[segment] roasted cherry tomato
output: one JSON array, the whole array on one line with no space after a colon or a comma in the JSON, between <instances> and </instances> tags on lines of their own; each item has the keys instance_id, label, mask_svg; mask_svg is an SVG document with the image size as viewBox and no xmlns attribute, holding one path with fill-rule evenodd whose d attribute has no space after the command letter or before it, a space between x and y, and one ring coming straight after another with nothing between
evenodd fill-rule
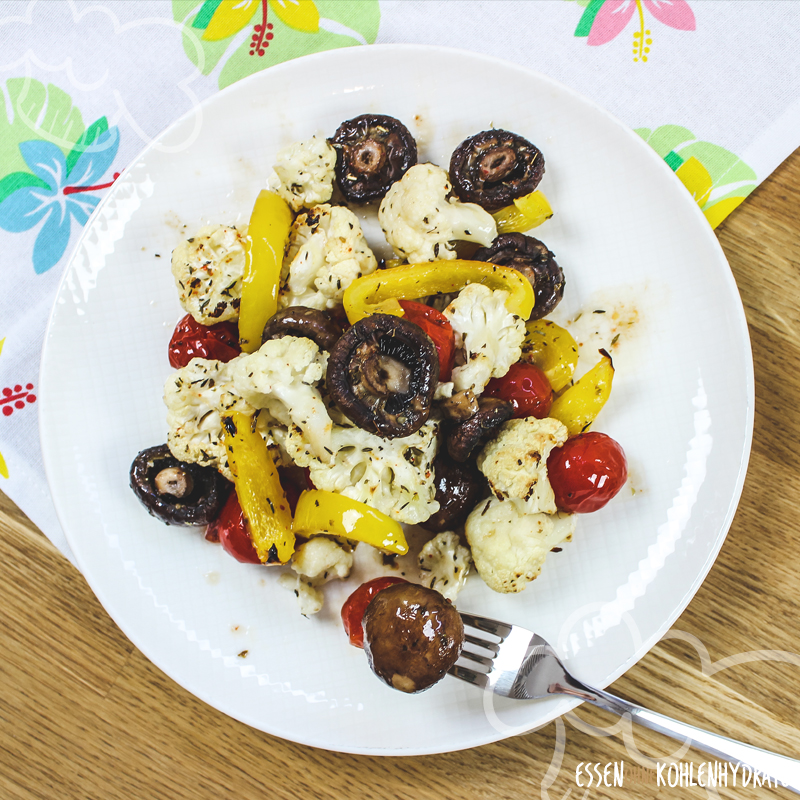
<instances>
[{"instance_id":1,"label":"roasted cherry tomato","mask_svg":"<svg viewBox=\"0 0 800 800\"><path fill-rule=\"evenodd\" d=\"M400 300L400 305L403 309L405 318L417 325L430 337L436 348L439 359L439 380L445 382L450 380L453 366L455 346L454 332L448 319L439 311L416 301Z\"/></svg>"},{"instance_id":2,"label":"roasted cherry tomato","mask_svg":"<svg viewBox=\"0 0 800 800\"><path fill-rule=\"evenodd\" d=\"M589 513L603 508L620 490L627 479L627 461L621 446L613 439L605 434L597 432L589 432L570 438L562 447L552 450L547 463L548 476L555 495L556 505L564 511L575 513Z\"/></svg>"},{"instance_id":3,"label":"roasted cherry tomato","mask_svg":"<svg viewBox=\"0 0 800 800\"><path fill-rule=\"evenodd\" d=\"M550 384L542 369L532 363L516 362L503 377L491 379L483 392L484 396L497 398L511 402L514 409L512 417L516 419L530 417L541 419L547 418L553 403L554 394Z\"/></svg>"},{"instance_id":4,"label":"roasted cherry tomato","mask_svg":"<svg viewBox=\"0 0 800 800\"><path fill-rule=\"evenodd\" d=\"M294 515L299 497L304 491L314 488L313 483L310 478L310 470L307 468L302 468L294 466L290 467L278 466L278 474L292 513Z\"/></svg>"},{"instance_id":5,"label":"roasted cherry tomato","mask_svg":"<svg viewBox=\"0 0 800 800\"><path fill-rule=\"evenodd\" d=\"M236 323L224 322L211 326L205 326L195 321L191 315L187 315L178 322L169 344L169 363L173 368L178 369L187 365L195 357L217 360L227 362L239 355L241 351L238 342L238 328Z\"/></svg>"},{"instance_id":6,"label":"roasted cherry tomato","mask_svg":"<svg viewBox=\"0 0 800 800\"><path fill-rule=\"evenodd\" d=\"M249 530L235 491L231 491L227 501L217 519L209 524L206 535L207 539L220 542L224 550L240 562L260 564L260 559L250 536Z\"/></svg>"},{"instance_id":7,"label":"roasted cherry tomato","mask_svg":"<svg viewBox=\"0 0 800 800\"><path fill-rule=\"evenodd\" d=\"M362 649L364 640L362 625L362 620L367 607L372 599L377 593L394 584L408 582L401 578L390 576L383 576L371 580L358 587L348 598L342 606L341 615L345 631L349 637L351 644Z\"/></svg>"}]
</instances>

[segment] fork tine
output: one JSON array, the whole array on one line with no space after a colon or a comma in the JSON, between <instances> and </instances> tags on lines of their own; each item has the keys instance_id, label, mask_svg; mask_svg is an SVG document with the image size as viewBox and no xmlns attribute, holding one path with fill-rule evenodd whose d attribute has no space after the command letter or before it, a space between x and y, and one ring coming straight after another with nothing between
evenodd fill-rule
<instances>
[{"instance_id":1,"label":"fork tine","mask_svg":"<svg viewBox=\"0 0 800 800\"><path fill-rule=\"evenodd\" d=\"M502 640L511 632L512 626L506 623L491 619L467 613L461 612L461 616L464 624L481 631L497 636Z\"/></svg>"},{"instance_id":2,"label":"fork tine","mask_svg":"<svg viewBox=\"0 0 800 800\"><path fill-rule=\"evenodd\" d=\"M470 669L457 665L455 665L447 672L457 678L473 684L481 688L485 688L487 684L487 675L483 673L474 671Z\"/></svg>"},{"instance_id":3,"label":"fork tine","mask_svg":"<svg viewBox=\"0 0 800 800\"><path fill-rule=\"evenodd\" d=\"M465 642L470 643L489 651L495 655L497 655L499 644L484 640L466 633L464 637Z\"/></svg>"},{"instance_id":4,"label":"fork tine","mask_svg":"<svg viewBox=\"0 0 800 800\"><path fill-rule=\"evenodd\" d=\"M493 663L493 658L479 655L463 649L459 657L467 659L491 670Z\"/></svg>"}]
</instances>

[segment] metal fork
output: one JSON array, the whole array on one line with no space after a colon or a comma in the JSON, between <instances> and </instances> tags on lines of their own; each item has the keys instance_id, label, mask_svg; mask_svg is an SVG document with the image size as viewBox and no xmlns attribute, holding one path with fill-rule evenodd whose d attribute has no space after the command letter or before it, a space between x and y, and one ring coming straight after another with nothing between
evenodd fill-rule
<instances>
[{"instance_id":1,"label":"metal fork","mask_svg":"<svg viewBox=\"0 0 800 800\"><path fill-rule=\"evenodd\" d=\"M466 628L465 644L483 650L484 654L465 647L460 656L476 665L473 669L456 664L449 672L453 676L499 695L522 700L540 699L555 695L566 695L588 702L680 741L690 741L696 748L732 763L745 765L800 794L800 761L745 744L683 723L658 713L653 712L607 692L587 686L569 673L552 648L542 637L522 627L466 613L460 613ZM471 634L468 629L480 632L483 636Z\"/></svg>"}]
</instances>

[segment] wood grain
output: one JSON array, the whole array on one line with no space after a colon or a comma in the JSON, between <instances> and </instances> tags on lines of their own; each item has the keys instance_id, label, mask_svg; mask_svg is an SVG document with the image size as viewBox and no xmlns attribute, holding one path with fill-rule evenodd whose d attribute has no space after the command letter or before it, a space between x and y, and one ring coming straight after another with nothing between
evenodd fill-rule
<instances>
[{"instance_id":1,"label":"wood grain","mask_svg":"<svg viewBox=\"0 0 800 800\"><path fill-rule=\"evenodd\" d=\"M282 741L233 721L195 699L152 666L114 626L80 575L5 496L0 495L0 588L3 617L0 666L0 797L10 800L68 800L72 798L202 800L209 798L447 798L503 798L583 796L575 783L575 767L582 762L632 761L621 736L600 736L591 726L610 727L613 718L587 706L538 732L468 751L416 758L377 758L330 753ZM717 230L744 301L753 346L757 403L752 458L739 510L715 566L674 629L702 641L712 662L759 649L798 652L800 460L800 414L795 413L800 392L800 221L800 154L798 150ZM693 642L680 638L662 641L611 688L619 694L641 700L651 708L785 754L800 754L800 733L794 691L800 689L800 666L790 663L756 662L704 670ZM650 771L642 783L590 790L591 798L706 797L705 790L658 788ZM640 729L634 741L645 756L662 757L675 751L673 742ZM722 797L790 797L786 789L754 788L719 790ZM553 760L558 737L566 739L562 758ZM685 758L708 760L691 751Z\"/></svg>"}]
</instances>

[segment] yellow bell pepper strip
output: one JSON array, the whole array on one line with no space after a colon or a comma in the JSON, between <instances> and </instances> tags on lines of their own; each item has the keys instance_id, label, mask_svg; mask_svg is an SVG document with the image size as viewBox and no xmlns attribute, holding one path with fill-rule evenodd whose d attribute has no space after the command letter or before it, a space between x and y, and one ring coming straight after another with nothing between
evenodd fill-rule
<instances>
[{"instance_id":1,"label":"yellow bell pepper strip","mask_svg":"<svg viewBox=\"0 0 800 800\"><path fill-rule=\"evenodd\" d=\"M253 429L254 417L235 412L223 418L224 440L238 498L259 558L264 563L287 563L295 549L295 537L292 531L292 517L289 504L280 482L276 466L261 435Z\"/></svg>"},{"instance_id":2,"label":"yellow bell pepper strip","mask_svg":"<svg viewBox=\"0 0 800 800\"><path fill-rule=\"evenodd\" d=\"M239 334L242 351L250 354L260 347L263 330L267 321L276 313L281 270L285 249L293 219L289 206L280 196L267 190L262 190L255 203L251 216L248 231L248 241L239 314Z\"/></svg>"},{"instance_id":3,"label":"yellow bell pepper strip","mask_svg":"<svg viewBox=\"0 0 800 800\"><path fill-rule=\"evenodd\" d=\"M535 191L520 198L514 199L512 205L503 208L493 214L497 226L498 234L517 232L524 232L539 226L553 215L553 211L547 199L541 191Z\"/></svg>"},{"instance_id":4,"label":"yellow bell pepper strip","mask_svg":"<svg viewBox=\"0 0 800 800\"><path fill-rule=\"evenodd\" d=\"M401 555L408 553L408 545L400 524L386 515L365 504L337 493L316 489L303 491L296 506L293 527L294 533L303 536L310 536L320 533L327 533L353 540L362 541L379 549Z\"/></svg>"},{"instance_id":5,"label":"yellow bell pepper strip","mask_svg":"<svg viewBox=\"0 0 800 800\"><path fill-rule=\"evenodd\" d=\"M554 392L559 392L571 382L578 359L578 349L577 344L569 331L548 320L543 319L526 322L526 333L522 348L522 360L535 364L544 372Z\"/></svg>"},{"instance_id":6,"label":"yellow bell pepper strip","mask_svg":"<svg viewBox=\"0 0 800 800\"><path fill-rule=\"evenodd\" d=\"M371 314L380 313L404 316L399 300L414 300L439 293L450 293L459 291L470 283L480 283L493 290L500 289L510 292L505 304L508 310L524 319L529 318L534 305L534 294L530 282L517 270L485 262L461 260L452 260L405 265L377 271L353 281L344 293L343 300L346 313L351 324Z\"/></svg>"},{"instance_id":7,"label":"yellow bell pepper strip","mask_svg":"<svg viewBox=\"0 0 800 800\"><path fill-rule=\"evenodd\" d=\"M550 411L549 416L558 420L566 426L570 436L586 432L606 402L611 392L614 370L611 356L604 350L599 350L603 358L573 385L557 398Z\"/></svg>"}]
</instances>

